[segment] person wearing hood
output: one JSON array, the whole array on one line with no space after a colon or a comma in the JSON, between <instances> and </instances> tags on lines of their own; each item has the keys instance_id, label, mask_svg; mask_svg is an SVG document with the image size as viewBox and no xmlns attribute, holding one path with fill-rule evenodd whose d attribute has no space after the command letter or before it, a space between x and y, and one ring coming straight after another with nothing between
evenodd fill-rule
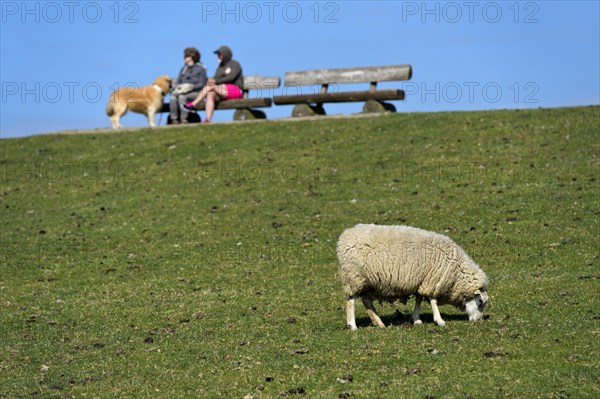
<instances>
[{"instance_id":1,"label":"person wearing hood","mask_svg":"<svg viewBox=\"0 0 600 399\"><path fill-rule=\"evenodd\" d=\"M184 65L181 69L177 78L174 84L174 90L171 94L170 103L170 112L171 124L188 123L188 116L190 111L183 106L192 99L196 98L207 82L207 78L206 67L200 62L201 54L196 48L189 47L184 50Z\"/></svg>"},{"instance_id":2,"label":"person wearing hood","mask_svg":"<svg viewBox=\"0 0 600 399\"><path fill-rule=\"evenodd\" d=\"M187 103L184 107L192 111L202 100L206 99L206 106L205 104L206 116L204 122L211 122L215 107L218 101L236 99L242 98L243 77L242 68L239 62L233 59L233 54L231 49L227 46L222 46L214 52L220 61L215 74L213 78L208 79L206 86L201 90L199 94L194 100Z\"/></svg>"}]
</instances>

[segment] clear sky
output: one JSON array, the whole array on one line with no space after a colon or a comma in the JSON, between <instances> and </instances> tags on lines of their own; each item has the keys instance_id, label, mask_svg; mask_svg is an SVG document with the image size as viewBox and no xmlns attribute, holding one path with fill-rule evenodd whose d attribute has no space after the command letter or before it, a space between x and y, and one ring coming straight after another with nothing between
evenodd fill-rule
<instances>
[{"instance_id":1,"label":"clear sky","mask_svg":"<svg viewBox=\"0 0 600 399\"><path fill-rule=\"evenodd\" d=\"M1 0L1 95L0 138L15 137L69 129L110 127L104 108L111 90L128 85L148 85L161 73L176 76L183 63L183 48L193 46L200 50L211 77L218 61L212 52L221 45L228 44L247 75L284 76L285 71L397 64L412 64L414 77L408 82L385 83L382 87L399 87L407 92L406 100L394 102L399 112L409 112L572 106L600 104L600 1L230 1L7 1ZM325 105L328 114L360 112L361 103ZM275 106L265 111L270 119L290 116L292 106ZM129 113L120 122L125 126L146 126L144 115ZM231 120L232 111L216 111L214 121ZM155 120L165 125L167 114ZM283 94L283 87L274 94Z\"/></svg>"}]
</instances>

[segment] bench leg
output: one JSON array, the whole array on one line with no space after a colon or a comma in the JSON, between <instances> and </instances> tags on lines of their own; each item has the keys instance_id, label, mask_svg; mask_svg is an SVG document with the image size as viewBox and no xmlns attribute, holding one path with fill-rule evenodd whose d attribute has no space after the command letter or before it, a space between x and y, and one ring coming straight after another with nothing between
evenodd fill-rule
<instances>
[{"instance_id":1,"label":"bench leg","mask_svg":"<svg viewBox=\"0 0 600 399\"><path fill-rule=\"evenodd\" d=\"M375 113L392 112L396 112L396 107L392 104L381 101L373 100L367 100L363 107L363 113Z\"/></svg>"},{"instance_id":2,"label":"bench leg","mask_svg":"<svg viewBox=\"0 0 600 399\"><path fill-rule=\"evenodd\" d=\"M233 118L235 121L239 121L259 119L266 119L266 115L264 111L247 108L237 109L234 113Z\"/></svg>"},{"instance_id":3,"label":"bench leg","mask_svg":"<svg viewBox=\"0 0 600 399\"><path fill-rule=\"evenodd\" d=\"M292 112L292 117L300 117L311 116L326 115L325 111L322 104L313 105L305 104L296 104Z\"/></svg>"}]
</instances>

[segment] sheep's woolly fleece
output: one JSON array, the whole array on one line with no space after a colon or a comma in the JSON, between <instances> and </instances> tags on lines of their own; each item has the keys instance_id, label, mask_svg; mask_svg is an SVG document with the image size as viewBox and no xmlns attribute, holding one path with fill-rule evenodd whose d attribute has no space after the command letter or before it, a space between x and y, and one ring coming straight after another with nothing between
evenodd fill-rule
<instances>
[{"instance_id":1,"label":"sheep's woolly fleece","mask_svg":"<svg viewBox=\"0 0 600 399\"><path fill-rule=\"evenodd\" d=\"M462 308L468 300L472 299L475 291L479 289L487 290L488 278L479 267L454 241L443 235L408 226L384 226L360 224L343 232L338 241L337 251L339 262L338 275L341 280L346 297L363 296L389 301L400 300L405 302L409 296L417 294L429 298L436 298L440 304L450 304Z\"/></svg>"}]
</instances>

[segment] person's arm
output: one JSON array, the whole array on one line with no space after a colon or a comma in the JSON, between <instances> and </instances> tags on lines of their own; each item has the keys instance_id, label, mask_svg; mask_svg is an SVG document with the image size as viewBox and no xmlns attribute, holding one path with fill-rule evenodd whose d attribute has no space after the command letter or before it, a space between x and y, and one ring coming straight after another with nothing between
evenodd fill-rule
<instances>
[{"instance_id":1,"label":"person's arm","mask_svg":"<svg viewBox=\"0 0 600 399\"><path fill-rule=\"evenodd\" d=\"M194 91L200 91L206 84L207 80L207 76L206 69L201 65L196 65L195 68L192 82L190 82L194 85L193 90Z\"/></svg>"}]
</instances>

